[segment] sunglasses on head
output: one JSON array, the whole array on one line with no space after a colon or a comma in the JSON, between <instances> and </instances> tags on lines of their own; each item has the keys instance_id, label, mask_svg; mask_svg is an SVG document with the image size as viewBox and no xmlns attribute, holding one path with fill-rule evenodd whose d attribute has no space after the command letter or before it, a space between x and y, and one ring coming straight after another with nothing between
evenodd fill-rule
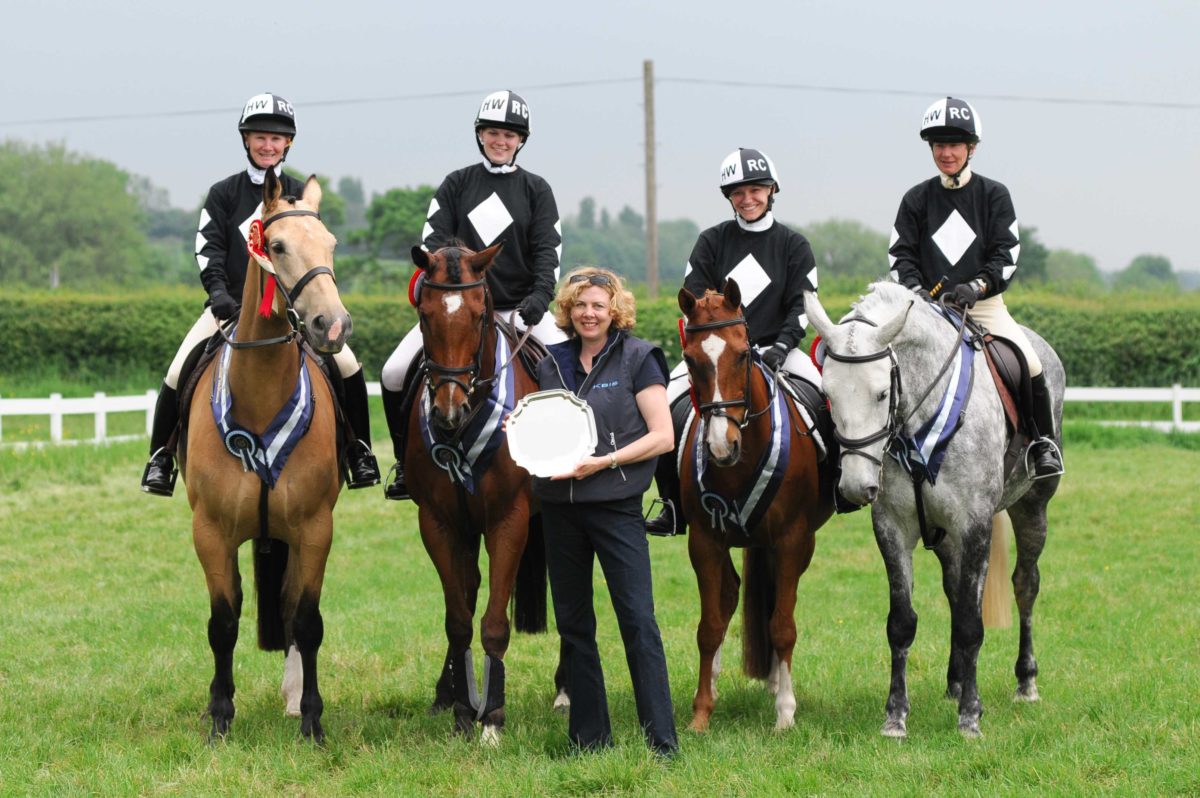
<instances>
[{"instance_id":1,"label":"sunglasses on head","mask_svg":"<svg viewBox=\"0 0 1200 798\"><path fill-rule=\"evenodd\" d=\"M586 280L590 285L597 286L612 286L612 281L607 275L594 273L590 274L576 274L571 276L568 281L569 284L576 284Z\"/></svg>"}]
</instances>

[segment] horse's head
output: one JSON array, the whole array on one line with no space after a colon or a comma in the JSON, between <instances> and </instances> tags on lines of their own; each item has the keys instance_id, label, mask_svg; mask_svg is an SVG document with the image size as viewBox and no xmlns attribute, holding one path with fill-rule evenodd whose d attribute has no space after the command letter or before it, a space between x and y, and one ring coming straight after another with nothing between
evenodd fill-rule
<instances>
[{"instance_id":1,"label":"horse's head","mask_svg":"<svg viewBox=\"0 0 1200 798\"><path fill-rule=\"evenodd\" d=\"M323 224L318 214L322 191L315 176L308 178L300 198L282 196L282 185L270 168L265 178L261 233L252 233L251 245L261 251L254 257L263 269L274 274L280 290L271 304L271 312L281 317L292 308L310 345L321 354L334 354L341 350L352 331L351 317L340 300L333 273L333 251L337 241Z\"/></svg>"},{"instance_id":2,"label":"horse's head","mask_svg":"<svg viewBox=\"0 0 1200 798\"><path fill-rule=\"evenodd\" d=\"M728 279L721 294L708 289L699 299L685 288L679 290L678 301L685 318L683 352L691 380L694 401L699 413L706 417L705 442L714 465L729 466L739 461L741 454L741 432L750 419L750 381L753 353L740 303L740 289L734 280Z\"/></svg>"},{"instance_id":3,"label":"horse's head","mask_svg":"<svg viewBox=\"0 0 1200 798\"><path fill-rule=\"evenodd\" d=\"M841 445L842 472L839 487L845 497L859 504L873 503L878 495L883 459L898 421L897 411L901 390L898 365L892 343L905 324L914 299L912 292L896 284L878 283L839 323L832 322L814 292L805 292L805 307L809 320L824 342L823 389L829 400L837 440Z\"/></svg>"},{"instance_id":4,"label":"horse's head","mask_svg":"<svg viewBox=\"0 0 1200 798\"><path fill-rule=\"evenodd\" d=\"M415 302L418 311L427 367L426 384L430 395L432 423L445 430L454 430L468 417L469 403L480 383L483 367L493 354L484 350L492 314L492 304L485 274L503 245L497 244L477 253L463 246L446 246L430 254L417 246L412 251L413 261L424 273Z\"/></svg>"}]
</instances>

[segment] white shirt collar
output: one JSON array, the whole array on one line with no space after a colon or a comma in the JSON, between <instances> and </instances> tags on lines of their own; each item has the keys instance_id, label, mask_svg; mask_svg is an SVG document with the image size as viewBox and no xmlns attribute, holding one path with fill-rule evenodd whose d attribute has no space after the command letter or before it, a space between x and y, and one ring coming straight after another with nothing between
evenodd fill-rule
<instances>
[{"instance_id":1,"label":"white shirt collar","mask_svg":"<svg viewBox=\"0 0 1200 798\"><path fill-rule=\"evenodd\" d=\"M943 173L939 173L940 180L943 187L952 190L961 188L969 182L973 174L968 164L958 176L956 185L954 178Z\"/></svg>"},{"instance_id":2,"label":"white shirt collar","mask_svg":"<svg viewBox=\"0 0 1200 798\"><path fill-rule=\"evenodd\" d=\"M519 167L514 164L495 165L486 158L485 157L483 164L486 170L493 174L508 174L516 171Z\"/></svg>"},{"instance_id":3,"label":"white shirt collar","mask_svg":"<svg viewBox=\"0 0 1200 798\"><path fill-rule=\"evenodd\" d=\"M260 169L253 165L247 166L247 173L251 181L255 185L262 185L265 181L266 170ZM282 163L275 165L274 170L277 177L282 174Z\"/></svg>"},{"instance_id":4,"label":"white shirt collar","mask_svg":"<svg viewBox=\"0 0 1200 798\"><path fill-rule=\"evenodd\" d=\"M735 218L739 226L744 230L751 232L762 232L767 230L774 224L773 212L769 211L754 222L747 222L739 215L735 213Z\"/></svg>"}]
</instances>

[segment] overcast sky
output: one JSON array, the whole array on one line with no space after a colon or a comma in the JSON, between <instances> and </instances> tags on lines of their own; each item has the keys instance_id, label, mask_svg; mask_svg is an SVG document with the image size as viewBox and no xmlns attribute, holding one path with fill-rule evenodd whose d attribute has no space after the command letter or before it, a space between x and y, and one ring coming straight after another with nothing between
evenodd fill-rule
<instances>
[{"instance_id":1,"label":"overcast sky","mask_svg":"<svg viewBox=\"0 0 1200 798\"><path fill-rule=\"evenodd\" d=\"M855 219L886 234L904 190L935 173L928 150L917 137L922 111L941 93L972 101L986 127L974 169L1009 185L1022 226L1036 226L1045 244L1090 253L1104 270L1119 270L1140 252L1166 254L1177 270L1200 270L1196 241L1200 225L1200 1L1180 0L971 3L935 2L558 2L301 2L285 3L37 0L5 3L0 40L0 138L58 142L148 177L180 207L197 207L209 185L246 165L234 128L245 99L271 90L294 102L300 131L288 163L304 172L360 177L369 192L439 182L446 173L478 159L471 126L480 99L493 89L510 88L527 97L533 134L518 163L550 181L563 215L572 215L588 194L614 213L626 204L644 212L642 62L652 58L656 74L659 219L689 217L705 228L730 212L716 188L722 157L738 146L758 147L774 158L782 180L776 216L799 225L835 217ZM96 116L129 118L98 121L36 121Z\"/></svg>"}]
</instances>

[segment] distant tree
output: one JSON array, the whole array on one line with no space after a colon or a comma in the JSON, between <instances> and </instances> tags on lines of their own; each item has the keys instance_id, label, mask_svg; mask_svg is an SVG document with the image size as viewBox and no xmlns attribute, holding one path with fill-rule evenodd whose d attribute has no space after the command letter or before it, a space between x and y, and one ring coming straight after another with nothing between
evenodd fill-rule
<instances>
[{"instance_id":1,"label":"distant tree","mask_svg":"<svg viewBox=\"0 0 1200 798\"><path fill-rule=\"evenodd\" d=\"M1022 226L1020 230L1020 248L1018 260L1018 269L1014 276L1018 281L1040 282L1044 283L1048 280L1047 262L1049 255L1049 250L1040 240L1037 235L1038 228L1031 226Z\"/></svg>"},{"instance_id":2,"label":"distant tree","mask_svg":"<svg viewBox=\"0 0 1200 798\"><path fill-rule=\"evenodd\" d=\"M850 279L864 283L885 278L888 272L887 237L883 234L873 230L856 221L841 219L831 219L799 228L795 227L807 238L812 248L820 280L832 279Z\"/></svg>"},{"instance_id":3,"label":"distant tree","mask_svg":"<svg viewBox=\"0 0 1200 798\"><path fill-rule=\"evenodd\" d=\"M1116 275L1114 282L1114 290L1135 290L1156 291L1168 289L1178 289L1179 283L1168 258L1160 255L1143 254L1135 257L1127 267Z\"/></svg>"},{"instance_id":4,"label":"distant tree","mask_svg":"<svg viewBox=\"0 0 1200 798\"><path fill-rule=\"evenodd\" d=\"M584 197L580 202L579 213L577 219L577 223L580 229L587 230L595 229L596 223L596 207L595 200L591 197Z\"/></svg>"},{"instance_id":5,"label":"distant tree","mask_svg":"<svg viewBox=\"0 0 1200 798\"><path fill-rule=\"evenodd\" d=\"M602 210L600 217L600 227L603 229L609 229L611 222L610 214L606 208Z\"/></svg>"},{"instance_id":6,"label":"distant tree","mask_svg":"<svg viewBox=\"0 0 1200 798\"><path fill-rule=\"evenodd\" d=\"M346 218L346 202L331 186L330 178L317 173L316 178L322 190L322 198L320 206L320 212L322 220L327 227L336 232L345 226ZM306 181L310 175L300 173L286 166L285 171L302 182Z\"/></svg>"},{"instance_id":7,"label":"distant tree","mask_svg":"<svg viewBox=\"0 0 1200 798\"><path fill-rule=\"evenodd\" d=\"M421 233L426 220L429 206L436 190L433 186L423 185L416 188L395 188L373 198L366 212L367 229L355 234L355 239L366 244L372 257L401 257L407 260L412 246L422 244Z\"/></svg>"},{"instance_id":8,"label":"distant tree","mask_svg":"<svg viewBox=\"0 0 1200 798\"><path fill-rule=\"evenodd\" d=\"M1106 287L1105 281L1092 256L1064 249L1055 249L1048 253L1046 268L1047 274L1046 281L1047 285L1067 288L1073 290L1084 290L1103 291Z\"/></svg>"},{"instance_id":9,"label":"distant tree","mask_svg":"<svg viewBox=\"0 0 1200 798\"><path fill-rule=\"evenodd\" d=\"M633 210L630 206L626 205L621 210L617 218L618 224L630 230L642 231L644 224L644 217Z\"/></svg>"},{"instance_id":10,"label":"distant tree","mask_svg":"<svg viewBox=\"0 0 1200 798\"><path fill-rule=\"evenodd\" d=\"M661 289L668 295L673 295L682 284L686 265L700 233L698 225L689 219L661 221L658 226L659 234L659 277Z\"/></svg>"},{"instance_id":11,"label":"distant tree","mask_svg":"<svg viewBox=\"0 0 1200 798\"><path fill-rule=\"evenodd\" d=\"M350 229L358 229L366 226L366 203L364 190L360 179L352 177L342 177L338 182L337 192L345 203L345 226Z\"/></svg>"},{"instance_id":12,"label":"distant tree","mask_svg":"<svg viewBox=\"0 0 1200 798\"><path fill-rule=\"evenodd\" d=\"M152 256L144 234L145 214L132 188L130 176L111 163L70 152L61 143L40 147L9 141L0 146L0 283L52 288L61 286L102 287L128 283L142 276Z\"/></svg>"}]
</instances>

